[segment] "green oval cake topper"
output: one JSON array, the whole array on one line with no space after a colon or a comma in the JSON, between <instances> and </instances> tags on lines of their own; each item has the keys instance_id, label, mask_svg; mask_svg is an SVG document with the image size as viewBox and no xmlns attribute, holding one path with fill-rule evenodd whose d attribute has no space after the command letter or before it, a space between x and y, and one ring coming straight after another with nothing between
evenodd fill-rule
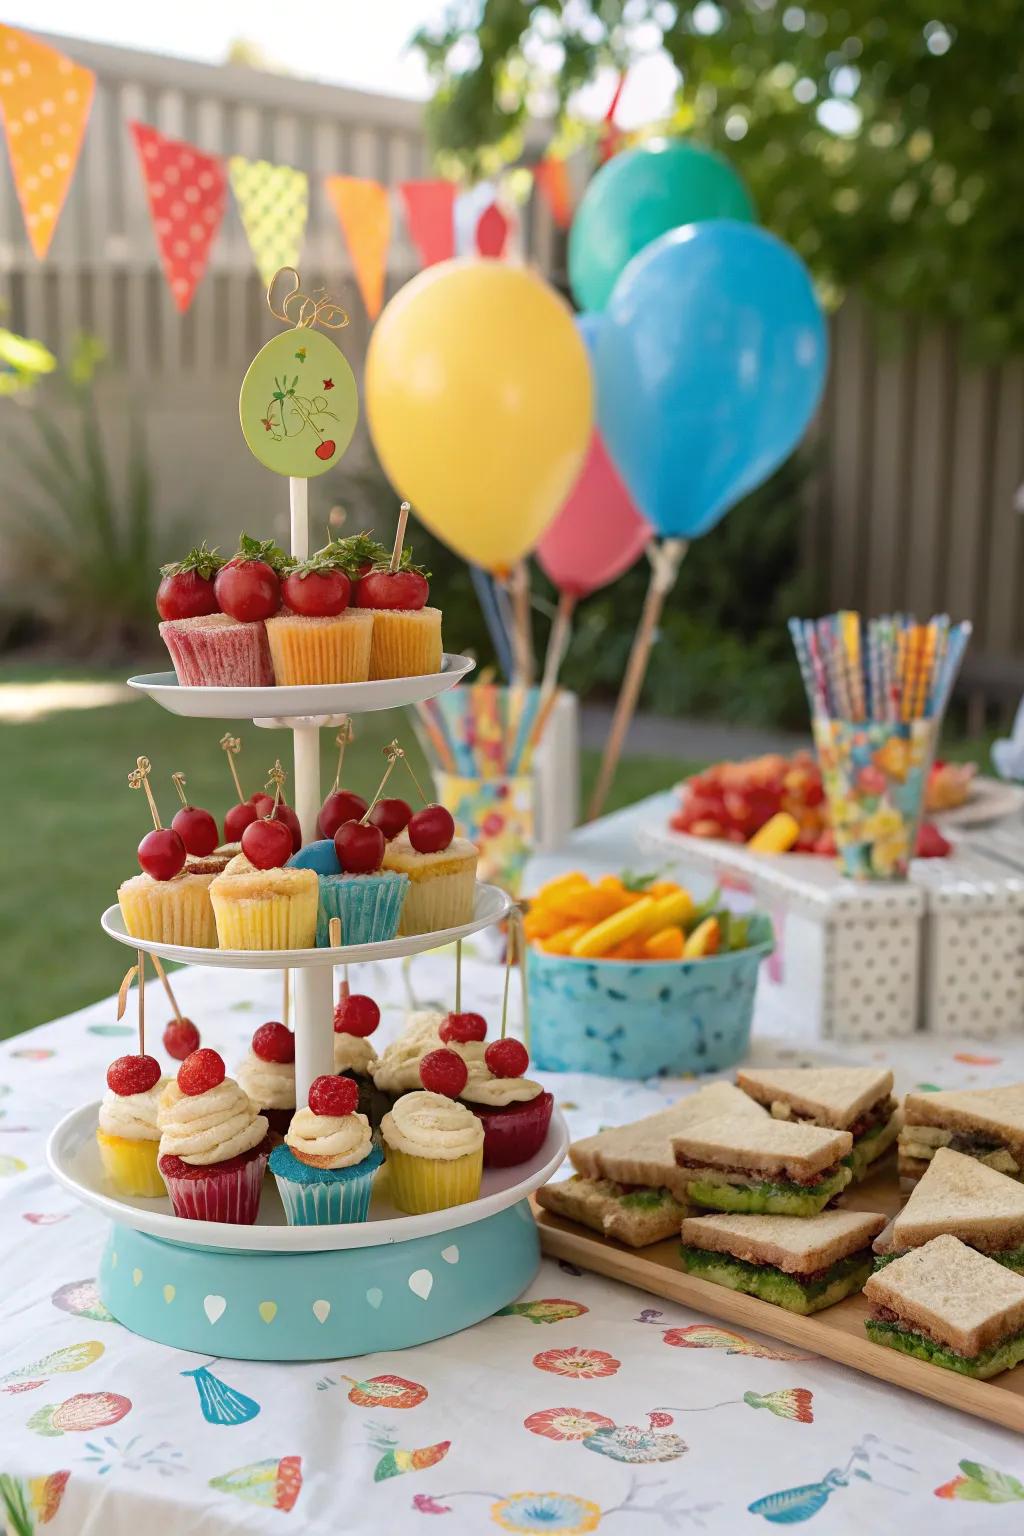
<instances>
[{"instance_id":1,"label":"green oval cake topper","mask_svg":"<svg viewBox=\"0 0 1024 1536\"><path fill-rule=\"evenodd\" d=\"M324 296L312 298L301 293L299 275L293 268L282 268L271 282L267 296L272 313L292 328L268 341L251 362L241 385L239 409L242 431L250 451L268 469L287 477L310 478L325 473L344 453L352 440L359 411L355 376L343 353L316 325L338 329L349 323L345 311ZM295 283L278 308L273 293L279 279L288 273Z\"/></svg>"}]
</instances>

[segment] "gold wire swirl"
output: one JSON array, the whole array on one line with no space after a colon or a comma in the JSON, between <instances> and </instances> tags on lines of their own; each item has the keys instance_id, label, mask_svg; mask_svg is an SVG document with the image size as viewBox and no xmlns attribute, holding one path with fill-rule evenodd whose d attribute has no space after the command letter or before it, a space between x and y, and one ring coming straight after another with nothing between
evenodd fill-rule
<instances>
[{"instance_id":1,"label":"gold wire swirl","mask_svg":"<svg viewBox=\"0 0 1024 1536\"><path fill-rule=\"evenodd\" d=\"M267 300L271 313L284 324L299 328L310 328L317 325L330 329L341 329L349 324L349 314L322 289L317 290L310 296L302 292L300 275L294 267L286 266L276 271L267 289ZM292 288L280 299L280 307L275 307L274 291L279 279L288 275L292 278ZM297 304L297 312L293 312Z\"/></svg>"}]
</instances>

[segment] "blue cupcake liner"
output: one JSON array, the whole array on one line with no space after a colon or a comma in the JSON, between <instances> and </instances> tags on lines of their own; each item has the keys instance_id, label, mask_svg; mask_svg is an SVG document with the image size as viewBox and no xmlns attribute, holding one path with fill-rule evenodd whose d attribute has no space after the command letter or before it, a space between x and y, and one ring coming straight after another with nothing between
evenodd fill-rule
<instances>
[{"instance_id":1,"label":"blue cupcake liner","mask_svg":"<svg viewBox=\"0 0 1024 1536\"><path fill-rule=\"evenodd\" d=\"M356 945L383 942L394 938L397 932L409 877L389 870L375 874L359 875L320 875L316 943L319 948L329 946L329 922L334 917L340 917L342 945Z\"/></svg>"},{"instance_id":2,"label":"blue cupcake liner","mask_svg":"<svg viewBox=\"0 0 1024 1536\"><path fill-rule=\"evenodd\" d=\"M382 1150L375 1142L367 1156L360 1164L334 1170L316 1168L301 1162L284 1143L273 1150L270 1164L285 1211L289 1226L352 1223L366 1220L371 1199L374 1174L384 1161Z\"/></svg>"}]
</instances>

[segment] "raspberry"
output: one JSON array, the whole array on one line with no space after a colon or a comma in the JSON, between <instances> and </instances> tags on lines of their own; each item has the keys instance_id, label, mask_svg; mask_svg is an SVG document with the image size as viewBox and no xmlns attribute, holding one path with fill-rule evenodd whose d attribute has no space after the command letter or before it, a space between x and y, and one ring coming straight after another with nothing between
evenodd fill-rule
<instances>
[{"instance_id":1,"label":"raspberry","mask_svg":"<svg viewBox=\"0 0 1024 1536\"><path fill-rule=\"evenodd\" d=\"M471 1012L449 1013L438 1030L441 1041L448 1042L453 1041L460 1043L482 1042L486 1038L487 1024L482 1014Z\"/></svg>"},{"instance_id":2,"label":"raspberry","mask_svg":"<svg viewBox=\"0 0 1024 1536\"><path fill-rule=\"evenodd\" d=\"M154 1057L147 1055L125 1055L112 1062L107 1069L106 1078L108 1087L118 1096L128 1096L149 1091L161 1078L161 1066Z\"/></svg>"},{"instance_id":3,"label":"raspberry","mask_svg":"<svg viewBox=\"0 0 1024 1536\"><path fill-rule=\"evenodd\" d=\"M424 1089L455 1099L465 1086L468 1078L468 1070L466 1064L456 1052L446 1049L439 1049L426 1053L419 1065L419 1076Z\"/></svg>"},{"instance_id":4,"label":"raspberry","mask_svg":"<svg viewBox=\"0 0 1024 1536\"><path fill-rule=\"evenodd\" d=\"M328 1117L342 1117L354 1112L358 1101L358 1087L354 1081L343 1076L324 1075L315 1079L310 1087L308 1098L309 1109L315 1114Z\"/></svg>"},{"instance_id":5,"label":"raspberry","mask_svg":"<svg viewBox=\"0 0 1024 1536\"><path fill-rule=\"evenodd\" d=\"M294 1034L281 1022L267 1022L257 1028L252 1037L252 1051L261 1060L271 1063L286 1064L294 1062L295 1056L295 1045Z\"/></svg>"},{"instance_id":6,"label":"raspberry","mask_svg":"<svg viewBox=\"0 0 1024 1536\"><path fill-rule=\"evenodd\" d=\"M182 1093L188 1096L195 1096L216 1087L225 1079L226 1071L223 1059L215 1050L208 1048L201 1048L188 1056L179 1069L177 1075L177 1083Z\"/></svg>"},{"instance_id":7,"label":"raspberry","mask_svg":"<svg viewBox=\"0 0 1024 1536\"><path fill-rule=\"evenodd\" d=\"M486 1049L484 1055L485 1064L490 1072L496 1077L508 1078L522 1076L529 1065L529 1055L524 1045L518 1040L511 1038L504 1038L492 1042Z\"/></svg>"},{"instance_id":8,"label":"raspberry","mask_svg":"<svg viewBox=\"0 0 1024 1536\"><path fill-rule=\"evenodd\" d=\"M336 1032L343 1032L359 1037L367 1037L375 1031L379 1024L381 1015L379 1005L368 995L352 994L344 999L340 999L334 1010L334 1028Z\"/></svg>"},{"instance_id":9,"label":"raspberry","mask_svg":"<svg viewBox=\"0 0 1024 1536\"><path fill-rule=\"evenodd\" d=\"M200 1033L192 1021L186 1018L172 1019L168 1024L162 1037L164 1049L172 1058L182 1061L200 1046Z\"/></svg>"}]
</instances>

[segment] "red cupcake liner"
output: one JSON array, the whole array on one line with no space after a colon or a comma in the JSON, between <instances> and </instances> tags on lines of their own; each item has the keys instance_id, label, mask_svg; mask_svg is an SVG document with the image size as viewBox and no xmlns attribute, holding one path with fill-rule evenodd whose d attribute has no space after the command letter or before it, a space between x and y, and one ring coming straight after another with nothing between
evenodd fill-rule
<instances>
[{"instance_id":1,"label":"red cupcake liner","mask_svg":"<svg viewBox=\"0 0 1024 1536\"><path fill-rule=\"evenodd\" d=\"M167 1186L175 1215L185 1219L253 1225L257 1218L264 1177L271 1144L268 1136L260 1145L223 1163L201 1167L189 1164L174 1155L159 1158L158 1166Z\"/></svg>"},{"instance_id":2,"label":"red cupcake liner","mask_svg":"<svg viewBox=\"0 0 1024 1536\"><path fill-rule=\"evenodd\" d=\"M542 1145L546 1136L553 1108L553 1096L546 1091L533 1099L496 1108L485 1107L463 1101L481 1122L484 1130L483 1161L485 1167L502 1168L522 1163L535 1155Z\"/></svg>"}]
</instances>

